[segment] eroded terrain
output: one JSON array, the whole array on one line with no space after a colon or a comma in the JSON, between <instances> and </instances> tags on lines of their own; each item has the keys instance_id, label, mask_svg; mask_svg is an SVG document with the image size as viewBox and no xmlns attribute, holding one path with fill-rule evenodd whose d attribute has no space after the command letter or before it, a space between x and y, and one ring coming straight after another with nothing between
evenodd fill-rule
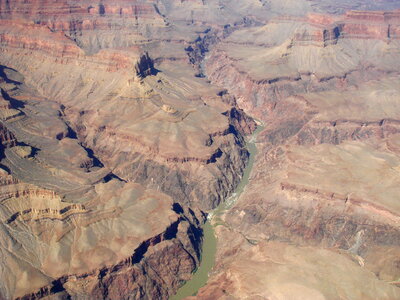
<instances>
[{"instance_id":1,"label":"eroded terrain","mask_svg":"<svg viewBox=\"0 0 400 300\"><path fill-rule=\"evenodd\" d=\"M400 140L400 5L393 1L251 1L182 1L178 0L122 1L0 1L0 122L1 152L0 193L1 239L0 296L4 298L147 299L168 299L199 265L202 241L202 226L208 213L231 195L241 180L249 158L245 140L256 128L255 118L265 126L256 139L257 153L249 181L239 199L214 224L217 237L217 253L215 265L208 282L197 294L196 299L400 299L400 206L399 202Z\"/></svg>"}]
</instances>

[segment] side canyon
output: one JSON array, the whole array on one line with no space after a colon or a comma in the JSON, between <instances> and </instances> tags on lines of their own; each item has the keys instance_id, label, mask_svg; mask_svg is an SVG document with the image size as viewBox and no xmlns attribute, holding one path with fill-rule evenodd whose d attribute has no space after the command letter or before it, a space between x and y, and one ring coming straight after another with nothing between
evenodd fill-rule
<instances>
[{"instance_id":1,"label":"side canyon","mask_svg":"<svg viewBox=\"0 0 400 300\"><path fill-rule=\"evenodd\" d=\"M215 263L204 286L189 299L400 299L400 5L397 1L299 0L116 0L0 1L0 299L170 299L198 268L203 256L204 224L216 207L229 200L231 205L211 221L217 239ZM235 193L239 184L249 177L241 193ZM257 129L252 141L257 149L251 152L248 141Z\"/></svg>"}]
</instances>

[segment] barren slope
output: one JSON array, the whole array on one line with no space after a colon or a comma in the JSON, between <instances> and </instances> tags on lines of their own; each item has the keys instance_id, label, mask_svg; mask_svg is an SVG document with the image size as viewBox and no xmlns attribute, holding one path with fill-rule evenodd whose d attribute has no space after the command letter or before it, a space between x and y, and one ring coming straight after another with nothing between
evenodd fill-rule
<instances>
[{"instance_id":1,"label":"barren slope","mask_svg":"<svg viewBox=\"0 0 400 300\"><path fill-rule=\"evenodd\" d=\"M201 299L400 299L399 173L400 163L400 10L396 1L311 1L146 0L124 1L30 1L0 1L0 160L0 298L53 298L168 299L198 266L201 252L202 228L207 213L228 197L240 181L248 159L244 136L257 127L249 115L262 121L266 129L257 137L258 152L249 183L235 205L222 218L222 224L215 224L218 241L217 261L208 283L196 296Z\"/></svg>"},{"instance_id":2,"label":"barren slope","mask_svg":"<svg viewBox=\"0 0 400 300\"><path fill-rule=\"evenodd\" d=\"M395 29L400 20L398 12L353 12L337 17L310 15L304 18L281 17L265 25L236 31L213 48L206 62L206 73L213 82L223 86L236 96L241 107L264 122L265 129L258 138L258 155L249 185L232 209L223 216L224 224L217 226L218 248L216 266L209 282L197 295L197 299L394 299L400 298L398 257L400 253L399 234L399 136L400 112L397 106L400 100L398 66L399 45L397 35L389 35L387 28Z\"/></svg>"}]
</instances>

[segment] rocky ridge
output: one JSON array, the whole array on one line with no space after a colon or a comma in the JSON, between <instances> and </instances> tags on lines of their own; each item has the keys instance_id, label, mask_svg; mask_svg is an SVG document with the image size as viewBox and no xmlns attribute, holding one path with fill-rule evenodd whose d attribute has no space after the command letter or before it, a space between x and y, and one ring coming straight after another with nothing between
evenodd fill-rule
<instances>
[{"instance_id":1,"label":"rocky ridge","mask_svg":"<svg viewBox=\"0 0 400 300\"><path fill-rule=\"evenodd\" d=\"M217 226L218 245L217 262L212 276L207 285L198 292L196 299L266 298L287 299L332 299L339 297L346 299L395 299L399 298L398 279L399 234L398 193L398 125L399 75L396 63L399 45L395 34L388 34L388 28L395 30L399 20L398 11L390 12L350 12L341 16L308 15L304 18L280 17L265 25L237 30L219 43L212 49L205 63L205 73L213 82L226 88L245 111L263 121L265 129L258 137L258 154L249 184L237 202ZM343 281L334 274L352 274ZM320 263L324 271L313 268ZM371 282L367 290L364 285L367 281ZM341 263L330 265L331 260ZM300 272L302 277L291 276Z\"/></svg>"},{"instance_id":2,"label":"rocky ridge","mask_svg":"<svg viewBox=\"0 0 400 300\"><path fill-rule=\"evenodd\" d=\"M382 12L354 11L362 4L339 1L253 1L161 1L47 2L19 1L0 3L0 43L2 100L0 104L1 174L0 183L3 269L0 293L4 298L91 298L168 299L198 266L201 249L201 226L207 213L227 197L239 182L248 157L243 136L254 131L255 123L248 115L261 120L266 128L258 137L258 154L249 185L237 203L223 218L223 225L217 227L219 242L216 266L207 286L201 290L196 298L290 297L296 296L330 300L337 292L343 299L398 298L398 208L396 203L398 158L399 11ZM301 278L290 276L303 271ZM333 7L335 15L327 14Z\"/></svg>"},{"instance_id":3,"label":"rocky ridge","mask_svg":"<svg viewBox=\"0 0 400 300\"><path fill-rule=\"evenodd\" d=\"M112 7L106 6L95 13L59 3L41 4L15 2L13 7L1 9L0 50L2 61L2 87L3 102L1 116L4 155L1 161L6 183L2 188L2 253L4 266L1 278L6 278L0 288L2 298L72 297L77 298L108 297L113 298L164 299L173 294L182 282L189 279L199 262L202 233L201 225L205 220L205 212L214 207L231 192L239 180L248 157L242 134L254 130L254 122L243 113L217 95L219 90L202 79L194 77L194 71L186 62L184 47L171 58L166 54L161 58L152 56L156 50L126 35L130 45L114 40L110 43L106 38L115 36L115 27L111 22L119 22L121 17ZM145 23L156 28L153 17L142 18L145 14L159 13L154 5L143 4L151 9L137 9L123 16L125 22ZM74 18L89 19L100 26L84 26L71 33ZM80 30L81 41L72 36ZM92 42L101 35L103 43ZM11 268L13 276L6 276Z\"/></svg>"},{"instance_id":4,"label":"rocky ridge","mask_svg":"<svg viewBox=\"0 0 400 300\"><path fill-rule=\"evenodd\" d=\"M1 85L3 94L2 125L2 152L0 188L2 225L1 229L2 283L0 287L2 298L40 298L53 295L57 297L96 297L107 294L112 298L129 297L166 297L179 286L181 280L187 278L198 263L202 216L200 212L195 213L179 206L169 196L136 183L124 182L116 176L93 155L90 149L83 147L63 118L62 109L57 103L41 100L34 100L33 91L21 81L22 76L12 69L4 68L4 79ZM166 286L160 265L169 265L175 273ZM177 258L160 264L160 258L172 253ZM126 282L129 277L136 287Z\"/></svg>"}]
</instances>

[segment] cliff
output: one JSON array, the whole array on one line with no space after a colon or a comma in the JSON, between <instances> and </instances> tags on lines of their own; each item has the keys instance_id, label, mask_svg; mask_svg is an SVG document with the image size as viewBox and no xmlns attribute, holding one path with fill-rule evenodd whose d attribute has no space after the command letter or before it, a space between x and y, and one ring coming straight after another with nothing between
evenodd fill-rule
<instances>
[{"instance_id":1,"label":"cliff","mask_svg":"<svg viewBox=\"0 0 400 300\"><path fill-rule=\"evenodd\" d=\"M6 266L1 273L0 296L6 298L82 297L109 298L168 299L199 265L202 240L202 225L208 212L230 194L238 183L248 158L243 135L254 130L254 121L218 95L218 88L195 76L191 66L187 64L182 40L175 41L182 50L171 54L146 48L138 36L156 26L160 16L153 4L139 2L137 7L126 2L97 5L54 3L16 2L1 10L0 31L0 53L2 61L0 86L3 94L0 110L3 151L0 164L6 173L0 188L2 226L0 232L2 249ZM133 28L141 28L133 38Z\"/></svg>"},{"instance_id":2,"label":"cliff","mask_svg":"<svg viewBox=\"0 0 400 300\"><path fill-rule=\"evenodd\" d=\"M400 11L384 12L358 11L351 11L342 16L333 18L327 16L310 14L303 22L311 26L301 33L296 33L293 41L306 45L313 43L326 47L328 45L337 43L339 38L350 39L363 39L368 40L372 39L381 40L389 43L390 41L399 39Z\"/></svg>"},{"instance_id":3,"label":"cliff","mask_svg":"<svg viewBox=\"0 0 400 300\"><path fill-rule=\"evenodd\" d=\"M205 75L236 98L240 108L262 121L265 127L256 140L258 152L250 179L245 191L232 208L215 223L218 240L217 260L212 277L193 299L259 297L291 297L331 299L340 294L345 298L369 298L392 299L399 297L397 257L399 253L399 207L397 203L397 184L399 119L398 102L400 91L398 67L396 61L399 45L395 32L399 21L397 12L352 12L342 15L329 16L312 14L305 17L282 17L255 28L244 28L236 30L211 49L205 62ZM322 282L335 287L335 291L326 288ZM374 282L370 288L365 289L365 282ZM298 271L302 276L291 276Z\"/></svg>"},{"instance_id":4,"label":"cliff","mask_svg":"<svg viewBox=\"0 0 400 300\"><path fill-rule=\"evenodd\" d=\"M359 299L399 299L399 207L397 203L399 157L399 11L368 11L372 7L395 7L396 3L364 1L189 1L173 0L151 1L48 1L0 1L0 85L2 97L0 101L0 251L3 263L0 273L0 298L13 299L59 298L168 299L199 266L202 248L202 225L210 211L232 194L242 177L249 158L245 136L255 131L257 118L264 128L256 140L257 152L249 182L240 198L215 224L218 243L216 264L207 284L195 297L225 299L246 297L331 299L337 297ZM341 13L345 9L359 9Z\"/></svg>"},{"instance_id":5,"label":"cliff","mask_svg":"<svg viewBox=\"0 0 400 300\"><path fill-rule=\"evenodd\" d=\"M133 296L139 298L167 298L179 287L181 280L187 280L199 263L201 239L201 224L205 218L198 210L182 207L165 194L136 183L122 181L101 163L89 148L84 148L64 119L63 108L54 102L33 99L32 89L26 86L21 75L13 69L3 68L3 79L0 84L3 92L3 112L11 109L18 112L16 118L2 119L1 129L2 151L0 179L1 226L0 231L0 246L5 267L1 271L0 296L7 299L17 298L21 299L51 297L104 297L121 298Z\"/></svg>"}]
</instances>

